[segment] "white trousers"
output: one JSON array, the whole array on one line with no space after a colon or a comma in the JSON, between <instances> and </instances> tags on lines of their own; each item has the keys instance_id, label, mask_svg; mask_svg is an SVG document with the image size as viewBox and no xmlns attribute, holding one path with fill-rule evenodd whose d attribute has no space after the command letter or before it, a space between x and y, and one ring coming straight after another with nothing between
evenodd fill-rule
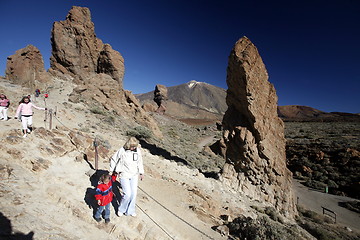
<instances>
[{"instance_id":1,"label":"white trousers","mask_svg":"<svg viewBox=\"0 0 360 240\"><path fill-rule=\"evenodd\" d=\"M25 131L26 130L29 128L27 127L31 127L32 123L32 116L27 117L23 116L21 116L22 127Z\"/></svg>"},{"instance_id":2,"label":"white trousers","mask_svg":"<svg viewBox=\"0 0 360 240\"><path fill-rule=\"evenodd\" d=\"M3 106L0 106L0 118L3 118L4 120L8 120L8 118L7 114L8 108Z\"/></svg>"},{"instance_id":3,"label":"white trousers","mask_svg":"<svg viewBox=\"0 0 360 240\"><path fill-rule=\"evenodd\" d=\"M136 199L137 193L138 179L138 175L135 176L131 178L121 178L120 181L122 189L124 193L124 196L122 197L118 211L126 215L131 215L135 214Z\"/></svg>"}]
</instances>

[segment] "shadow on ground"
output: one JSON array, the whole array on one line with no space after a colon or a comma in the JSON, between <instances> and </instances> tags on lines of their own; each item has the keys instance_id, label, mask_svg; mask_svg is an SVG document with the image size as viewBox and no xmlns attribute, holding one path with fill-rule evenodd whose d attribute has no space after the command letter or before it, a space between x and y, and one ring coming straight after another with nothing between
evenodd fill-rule
<instances>
[{"instance_id":1,"label":"shadow on ground","mask_svg":"<svg viewBox=\"0 0 360 240\"><path fill-rule=\"evenodd\" d=\"M147 143L146 141L142 140L140 140L140 143L142 147L148 149L152 155L154 155L161 156L169 160L172 160L176 162L181 163L187 166L190 164L185 160L179 157L175 156L174 156L169 152L168 151L153 144Z\"/></svg>"},{"instance_id":2,"label":"shadow on ground","mask_svg":"<svg viewBox=\"0 0 360 240\"><path fill-rule=\"evenodd\" d=\"M12 233L13 231L11 223L11 221L5 216L0 212L0 239L17 240L33 240L34 232L32 232L32 231L27 234L19 233L21 232Z\"/></svg>"}]
</instances>

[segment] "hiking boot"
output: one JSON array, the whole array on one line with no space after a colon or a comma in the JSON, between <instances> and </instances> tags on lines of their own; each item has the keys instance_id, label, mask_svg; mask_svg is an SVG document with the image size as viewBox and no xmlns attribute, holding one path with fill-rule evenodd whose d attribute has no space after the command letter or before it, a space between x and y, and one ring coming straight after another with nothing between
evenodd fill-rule
<instances>
[{"instance_id":1,"label":"hiking boot","mask_svg":"<svg viewBox=\"0 0 360 240\"><path fill-rule=\"evenodd\" d=\"M98 218L94 217L94 219L98 222L102 221L101 220L101 218Z\"/></svg>"},{"instance_id":2,"label":"hiking boot","mask_svg":"<svg viewBox=\"0 0 360 240\"><path fill-rule=\"evenodd\" d=\"M105 222L106 224L110 222L110 219L105 219Z\"/></svg>"}]
</instances>

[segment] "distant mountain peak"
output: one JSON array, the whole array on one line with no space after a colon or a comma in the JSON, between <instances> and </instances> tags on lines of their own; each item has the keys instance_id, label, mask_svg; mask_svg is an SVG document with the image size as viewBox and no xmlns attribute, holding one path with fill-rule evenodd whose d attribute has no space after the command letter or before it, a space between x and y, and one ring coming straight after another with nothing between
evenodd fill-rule
<instances>
[{"instance_id":1,"label":"distant mountain peak","mask_svg":"<svg viewBox=\"0 0 360 240\"><path fill-rule=\"evenodd\" d=\"M205 82L199 82L195 80L192 80L187 83L187 84L189 88L192 88L198 85L211 85Z\"/></svg>"},{"instance_id":2,"label":"distant mountain peak","mask_svg":"<svg viewBox=\"0 0 360 240\"><path fill-rule=\"evenodd\" d=\"M186 84L189 86L187 87L191 88L195 86L200 83L202 82L197 82L196 80L192 80Z\"/></svg>"}]
</instances>

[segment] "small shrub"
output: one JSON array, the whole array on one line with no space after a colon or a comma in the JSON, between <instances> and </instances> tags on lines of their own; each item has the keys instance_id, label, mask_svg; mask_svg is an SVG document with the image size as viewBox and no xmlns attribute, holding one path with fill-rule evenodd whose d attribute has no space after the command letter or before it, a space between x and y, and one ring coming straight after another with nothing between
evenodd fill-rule
<instances>
[{"instance_id":1,"label":"small shrub","mask_svg":"<svg viewBox=\"0 0 360 240\"><path fill-rule=\"evenodd\" d=\"M356 201L350 201L348 202L339 202L338 205L340 206L348 209L355 212L360 213L360 202Z\"/></svg>"},{"instance_id":2,"label":"small shrub","mask_svg":"<svg viewBox=\"0 0 360 240\"><path fill-rule=\"evenodd\" d=\"M138 139L147 139L152 137L152 132L146 127L142 126L138 126L133 129L126 131L126 135L129 136L136 137Z\"/></svg>"},{"instance_id":3,"label":"small shrub","mask_svg":"<svg viewBox=\"0 0 360 240\"><path fill-rule=\"evenodd\" d=\"M327 231L327 230L320 227L315 226L310 223L305 223L302 227L305 229L312 235L317 239L319 240L323 240L334 239L332 234Z\"/></svg>"},{"instance_id":4,"label":"small shrub","mask_svg":"<svg viewBox=\"0 0 360 240\"><path fill-rule=\"evenodd\" d=\"M102 137L97 135L96 138L97 143L100 147L100 145L106 148L107 149L111 149L111 145L108 140L103 139Z\"/></svg>"},{"instance_id":5,"label":"small shrub","mask_svg":"<svg viewBox=\"0 0 360 240\"><path fill-rule=\"evenodd\" d=\"M305 185L312 188L320 190L324 190L327 185L324 183L314 180L309 180L305 182Z\"/></svg>"},{"instance_id":6,"label":"small shrub","mask_svg":"<svg viewBox=\"0 0 360 240\"><path fill-rule=\"evenodd\" d=\"M265 210L265 214L267 214L272 220L277 221L278 221L279 216L275 209L272 207L266 207Z\"/></svg>"},{"instance_id":7,"label":"small shrub","mask_svg":"<svg viewBox=\"0 0 360 240\"><path fill-rule=\"evenodd\" d=\"M338 188L339 187L333 180L329 180L327 183L328 187L331 188Z\"/></svg>"},{"instance_id":8,"label":"small shrub","mask_svg":"<svg viewBox=\"0 0 360 240\"><path fill-rule=\"evenodd\" d=\"M93 107L89 109L91 113L102 115L106 115L106 114L103 110L98 107Z\"/></svg>"},{"instance_id":9,"label":"small shrub","mask_svg":"<svg viewBox=\"0 0 360 240\"><path fill-rule=\"evenodd\" d=\"M263 209L257 206L253 205L249 206L254 209L258 212L261 213L265 213Z\"/></svg>"},{"instance_id":10,"label":"small shrub","mask_svg":"<svg viewBox=\"0 0 360 240\"><path fill-rule=\"evenodd\" d=\"M115 122L115 117L111 115L108 115L104 120L105 122L111 124L112 126Z\"/></svg>"},{"instance_id":11,"label":"small shrub","mask_svg":"<svg viewBox=\"0 0 360 240\"><path fill-rule=\"evenodd\" d=\"M90 128L88 127L83 127L79 129L79 131L89 133L90 132Z\"/></svg>"},{"instance_id":12,"label":"small shrub","mask_svg":"<svg viewBox=\"0 0 360 240\"><path fill-rule=\"evenodd\" d=\"M313 211L305 209L299 206L297 208L299 212L303 217L308 218L312 221L318 223L322 223L324 221L324 217L321 215Z\"/></svg>"}]
</instances>

